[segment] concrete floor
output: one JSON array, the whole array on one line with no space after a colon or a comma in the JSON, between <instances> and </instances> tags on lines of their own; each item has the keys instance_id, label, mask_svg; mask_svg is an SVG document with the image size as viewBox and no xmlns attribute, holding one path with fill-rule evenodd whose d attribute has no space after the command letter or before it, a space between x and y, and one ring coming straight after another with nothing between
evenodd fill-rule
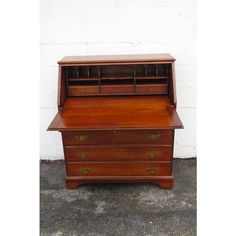
<instances>
[{"instance_id":1,"label":"concrete floor","mask_svg":"<svg viewBox=\"0 0 236 236\"><path fill-rule=\"evenodd\" d=\"M86 185L82 186L76 190L66 190L64 186L64 161L46 162L41 162L41 199L40 214L41 236L78 236L152 236L192 236L196 235L196 159L176 159L174 162L174 167L175 185L173 190L162 190L158 186L149 184L102 184Z\"/></svg>"}]
</instances>

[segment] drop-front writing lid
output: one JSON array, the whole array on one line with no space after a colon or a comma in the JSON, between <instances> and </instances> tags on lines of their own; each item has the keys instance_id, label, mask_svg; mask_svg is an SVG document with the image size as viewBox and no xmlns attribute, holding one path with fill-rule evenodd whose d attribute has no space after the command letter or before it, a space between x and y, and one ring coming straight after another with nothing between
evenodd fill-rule
<instances>
[{"instance_id":1,"label":"drop-front writing lid","mask_svg":"<svg viewBox=\"0 0 236 236\"><path fill-rule=\"evenodd\" d=\"M171 105L167 96L121 96L119 97L71 97L66 100L63 110L59 111L47 130L69 131L70 130L106 130L139 129L167 129L184 128L175 110Z\"/></svg>"}]
</instances>

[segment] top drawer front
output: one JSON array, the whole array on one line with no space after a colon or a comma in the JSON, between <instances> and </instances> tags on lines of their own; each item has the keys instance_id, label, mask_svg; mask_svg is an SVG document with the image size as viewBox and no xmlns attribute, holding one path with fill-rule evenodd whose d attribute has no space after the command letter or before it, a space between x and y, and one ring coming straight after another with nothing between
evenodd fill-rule
<instances>
[{"instance_id":1,"label":"top drawer front","mask_svg":"<svg viewBox=\"0 0 236 236\"><path fill-rule=\"evenodd\" d=\"M171 145L173 140L173 130L151 130L149 131L84 131L62 132L63 137L64 145L78 145L95 144L93 145L100 144L156 144Z\"/></svg>"}]
</instances>

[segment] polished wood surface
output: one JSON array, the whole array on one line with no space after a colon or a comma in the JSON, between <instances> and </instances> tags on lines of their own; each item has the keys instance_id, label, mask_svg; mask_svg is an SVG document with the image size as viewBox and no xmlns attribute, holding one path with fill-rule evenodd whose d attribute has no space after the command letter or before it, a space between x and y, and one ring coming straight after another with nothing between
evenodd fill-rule
<instances>
[{"instance_id":1,"label":"polished wood surface","mask_svg":"<svg viewBox=\"0 0 236 236\"><path fill-rule=\"evenodd\" d=\"M84 131L62 132L63 140L65 145L79 145L90 144L88 145L114 144L118 145L123 144L156 144L171 145L173 138L173 130L136 130L132 131L122 130L114 130L108 131Z\"/></svg>"},{"instance_id":2,"label":"polished wood surface","mask_svg":"<svg viewBox=\"0 0 236 236\"><path fill-rule=\"evenodd\" d=\"M131 146L123 145L103 146L101 145L97 146L93 146L65 146L64 150L66 159L66 161L73 162L81 162L97 161L95 162L104 161L168 161L172 160L172 149L171 145L167 146L146 145L142 147L135 145L129 145Z\"/></svg>"},{"instance_id":3,"label":"polished wood surface","mask_svg":"<svg viewBox=\"0 0 236 236\"><path fill-rule=\"evenodd\" d=\"M99 94L99 88L96 86L79 87L74 87L72 86L68 88L68 96L73 96L84 95L88 94L89 95L93 94L94 95Z\"/></svg>"},{"instance_id":4,"label":"polished wood surface","mask_svg":"<svg viewBox=\"0 0 236 236\"><path fill-rule=\"evenodd\" d=\"M167 94L167 90L168 86L166 85L154 85L150 84L148 85L136 85L136 93L147 94Z\"/></svg>"},{"instance_id":5,"label":"polished wood surface","mask_svg":"<svg viewBox=\"0 0 236 236\"><path fill-rule=\"evenodd\" d=\"M144 63L147 62L160 62L158 61L165 62L170 62L175 61L175 57L174 59L170 54L133 54L129 55L103 55L83 56L67 56L58 62L58 64L93 64L110 63L115 64L113 63L118 63L133 62L131 63L140 62Z\"/></svg>"},{"instance_id":6,"label":"polished wood surface","mask_svg":"<svg viewBox=\"0 0 236 236\"><path fill-rule=\"evenodd\" d=\"M138 176L166 176L171 175L172 171L171 164L170 162L131 162L133 163L125 162L114 162L100 162L87 163L67 162L67 172L69 176Z\"/></svg>"},{"instance_id":7,"label":"polished wood surface","mask_svg":"<svg viewBox=\"0 0 236 236\"><path fill-rule=\"evenodd\" d=\"M116 93L123 94L127 94L127 93L129 94L134 93L135 89L134 86L129 85L123 86L125 85L119 85L115 87L113 86L105 85L107 86L102 86L101 89L101 94L118 94Z\"/></svg>"},{"instance_id":8,"label":"polished wood surface","mask_svg":"<svg viewBox=\"0 0 236 236\"><path fill-rule=\"evenodd\" d=\"M70 130L108 130L131 129L165 129L182 128L183 126L176 112L172 107L167 96L119 96L115 97L104 97L72 98L68 98L64 105L64 109L59 112L47 130L69 131Z\"/></svg>"},{"instance_id":9,"label":"polished wood surface","mask_svg":"<svg viewBox=\"0 0 236 236\"><path fill-rule=\"evenodd\" d=\"M67 189L74 189L82 184L93 183L149 183L158 184L161 188L168 189L173 188L172 162L173 158L174 140L175 129L184 127L176 111L176 94L174 58L169 54L139 54L141 55L74 56L66 57L59 61L58 96L58 112L47 130L61 132L65 157L66 171L65 181Z\"/></svg>"},{"instance_id":10,"label":"polished wood surface","mask_svg":"<svg viewBox=\"0 0 236 236\"><path fill-rule=\"evenodd\" d=\"M126 65L122 64L116 65L86 65L60 66L61 70L61 79L64 80L64 90L67 90L69 96L92 96L117 95L130 94L128 95L145 94L168 94L168 82L171 76L172 69L171 64L162 63L158 64L152 64L134 64Z\"/></svg>"},{"instance_id":11,"label":"polished wood surface","mask_svg":"<svg viewBox=\"0 0 236 236\"><path fill-rule=\"evenodd\" d=\"M87 177L81 176L65 176L66 186L67 189L75 189L84 184L97 183L146 183L150 183L155 184L159 186L163 189L172 189L173 187L173 176L170 175L166 176L157 176L151 175L153 176L85 176Z\"/></svg>"}]
</instances>

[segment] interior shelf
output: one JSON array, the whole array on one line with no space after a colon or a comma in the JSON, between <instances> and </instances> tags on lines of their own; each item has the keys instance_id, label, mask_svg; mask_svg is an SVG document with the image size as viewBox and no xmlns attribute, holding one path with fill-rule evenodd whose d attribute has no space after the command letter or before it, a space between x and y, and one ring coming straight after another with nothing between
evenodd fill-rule
<instances>
[{"instance_id":1,"label":"interior shelf","mask_svg":"<svg viewBox=\"0 0 236 236\"><path fill-rule=\"evenodd\" d=\"M65 76L67 83L67 90L69 96L87 96L91 95L116 94L141 94L145 93L156 94L168 94L168 81L170 74L170 68L168 64L148 64L142 65L138 65L104 65L82 66L70 66L65 68Z\"/></svg>"},{"instance_id":2,"label":"interior shelf","mask_svg":"<svg viewBox=\"0 0 236 236\"><path fill-rule=\"evenodd\" d=\"M145 76L141 77L135 77L131 76L129 77L102 77L98 78L94 77L96 78L91 77L87 78L68 78L68 81L74 81L89 80L97 80L104 79L115 80L122 79L120 80L125 79L123 80L128 79L137 79L135 80L144 79L168 79L168 76L154 76L150 77L152 76L144 77Z\"/></svg>"}]
</instances>

